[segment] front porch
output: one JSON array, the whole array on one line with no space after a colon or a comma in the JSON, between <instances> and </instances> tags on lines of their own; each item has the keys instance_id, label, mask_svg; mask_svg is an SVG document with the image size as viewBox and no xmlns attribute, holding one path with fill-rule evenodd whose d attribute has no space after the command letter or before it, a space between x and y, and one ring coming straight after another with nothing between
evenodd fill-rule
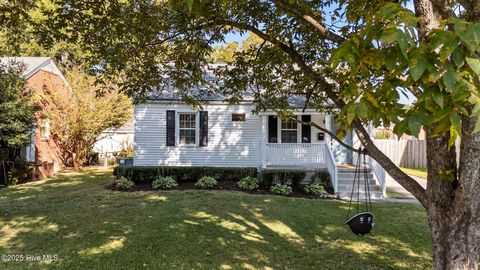
<instances>
[{"instance_id":1,"label":"front porch","mask_svg":"<svg viewBox=\"0 0 480 270\"><path fill-rule=\"evenodd\" d=\"M345 156L345 148L336 142L332 142L330 136L315 127L304 125L294 120L285 121L277 118L275 113L262 113L262 143L261 147L262 155L261 170L268 170L301 171L309 172L322 171L328 171L331 177L333 189L336 194L345 193L346 190L350 190L353 178L353 174L342 167L346 159L341 157L341 155ZM316 112L308 111L295 114L296 119L304 122L311 121L322 127L333 132L335 128L330 115L323 114ZM371 179L378 183L380 193L385 194L384 180L384 176L381 169L375 161L369 158L368 164L371 169L372 177ZM346 165L351 168L355 168L355 166Z\"/></svg>"}]
</instances>

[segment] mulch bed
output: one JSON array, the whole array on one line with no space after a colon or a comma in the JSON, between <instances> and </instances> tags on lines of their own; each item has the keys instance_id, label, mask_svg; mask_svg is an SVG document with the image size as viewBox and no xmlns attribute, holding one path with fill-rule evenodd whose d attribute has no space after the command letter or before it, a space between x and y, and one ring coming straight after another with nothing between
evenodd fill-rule
<instances>
[{"instance_id":1,"label":"mulch bed","mask_svg":"<svg viewBox=\"0 0 480 270\"><path fill-rule=\"evenodd\" d=\"M268 190L264 189L260 189L255 191L246 191L239 188L236 181L230 181L227 180L223 181L218 181L218 185L211 190L223 190L244 192L245 193L259 195L271 194ZM120 189L116 188L113 183L106 186L106 188L115 191L127 192L146 191L150 191L154 190L151 182L136 182L134 188L128 190ZM320 198L306 194L302 190L298 188L293 188L293 192L287 197L298 197L312 199L338 199L337 195L327 195L326 198ZM195 182L180 182L177 187L169 190L191 190L195 189Z\"/></svg>"}]
</instances>

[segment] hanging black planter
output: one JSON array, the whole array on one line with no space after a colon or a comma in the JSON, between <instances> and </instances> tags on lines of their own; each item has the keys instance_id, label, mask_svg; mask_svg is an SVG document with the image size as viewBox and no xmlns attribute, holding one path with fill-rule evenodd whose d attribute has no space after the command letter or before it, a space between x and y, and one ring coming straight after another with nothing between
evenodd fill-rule
<instances>
[{"instance_id":1,"label":"hanging black planter","mask_svg":"<svg viewBox=\"0 0 480 270\"><path fill-rule=\"evenodd\" d=\"M370 212L363 212L355 215L350 218L346 223L350 228L353 233L357 235L362 236L366 234L369 234L372 229L374 225L374 215Z\"/></svg>"},{"instance_id":2,"label":"hanging black planter","mask_svg":"<svg viewBox=\"0 0 480 270\"><path fill-rule=\"evenodd\" d=\"M348 225L353 233L359 236L362 236L370 233L374 225L375 218L372 212L371 201L367 168L366 163L366 153L361 148L359 150L352 189L349 205L347 219L346 223ZM364 211L360 211L360 191L361 171L359 170L363 170L364 178L365 206ZM352 205L353 198L356 184L357 184L357 201L356 214L355 214L349 218ZM363 164L363 168L361 167Z\"/></svg>"}]
</instances>

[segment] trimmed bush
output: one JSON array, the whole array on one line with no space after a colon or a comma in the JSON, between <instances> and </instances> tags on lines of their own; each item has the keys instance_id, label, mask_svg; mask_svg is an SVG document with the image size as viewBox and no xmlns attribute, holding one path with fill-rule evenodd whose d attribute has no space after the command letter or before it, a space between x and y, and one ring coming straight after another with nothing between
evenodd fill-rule
<instances>
[{"instance_id":1,"label":"trimmed bush","mask_svg":"<svg viewBox=\"0 0 480 270\"><path fill-rule=\"evenodd\" d=\"M334 194L334 191L333 186L330 175L327 171L319 171L312 175L310 184L315 184L313 183L318 182L325 188L326 192L330 194Z\"/></svg>"},{"instance_id":2,"label":"trimmed bush","mask_svg":"<svg viewBox=\"0 0 480 270\"><path fill-rule=\"evenodd\" d=\"M256 177L258 169L254 168L208 167L185 167L163 166L126 166L124 167L116 166L113 173L117 178L121 176L131 179L135 182L147 181L152 182L160 177L170 176L178 182L194 182L202 175L207 175L212 177L219 181L223 180L238 181L243 178L249 176Z\"/></svg>"},{"instance_id":3,"label":"trimmed bush","mask_svg":"<svg viewBox=\"0 0 480 270\"><path fill-rule=\"evenodd\" d=\"M154 181L153 180L152 187L155 189L171 189L176 187L177 186L178 186L177 182L171 177L167 177L169 176L165 177L160 177Z\"/></svg>"},{"instance_id":4,"label":"trimmed bush","mask_svg":"<svg viewBox=\"0 0 480 270\"><path fill-rule=\"evenodd\" d=\"M324 197L328 194L327 193L323 185L319 184L309 184L311 185L306 185L304 188L305 193L316 197Z\"/></svg>"},{"instance_id":5,"label":"trimmed bush","mask_svg":"<svg viewBox=\"0 0 480 270\"><path fill-rule=\"evenodd\" d=\"M204 189L211 189L217 186L217 182L213 177L205 176L201 178L195 183L195 187L197 188Z\"/></svg>"},{"instance_id":6,"label":"trimmed bush","mask_svg":"<svg viewBox=\"0 0 480 270\"><path fill-rule=\"evenodd\" d=\"M134 182L127 179L123 177L121 177L115 181L115 187L119 189L126 190L128 190L134 187L135 185L135 183Z\"/></svg>"},{"instance_id":7,"label":"trimmed bush","mask_svg":"<svg viewBox=\"0 0 480 270\"><path fill-rule=\"evenodd\" d=\"M285 171L270 170L266 171L262 171L262 184L263 188L267 189L271 187L273 183L274 184L279 183L285 184L284 183L290 180L292 184L292 186L297 187L302 179L304 179L306 175L306 173L301 171Z\"/></svg>"},{"instance_id":8,"label":"trimmed bush","mask_svg":"<svg viewBox=\"0 0 480 270\"><path fill-rule=\"evenodd\" d=\"M244 190L251 191L258 189L260 186L260 180L254 177L248 176L243 178L237 183L238 187Z\"/></svg>"},{"instance_id":9,"label":"trimmed bush","mask_svg":"<svg viewBox=\"0 0 480 270\"><path fill-rule=\"evenodd\" d=\"M284 184L275 184L270 188L270 192L276 195L290 195L292 192L292 187L289 186Z\"/></svg>"}]
</instances>

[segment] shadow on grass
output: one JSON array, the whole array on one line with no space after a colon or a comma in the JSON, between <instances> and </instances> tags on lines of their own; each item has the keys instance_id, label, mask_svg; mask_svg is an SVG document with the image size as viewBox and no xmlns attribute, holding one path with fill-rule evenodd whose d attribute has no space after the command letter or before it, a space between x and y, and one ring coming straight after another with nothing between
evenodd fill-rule
<instances>
[{"instance_id":1,"label":"shadow on grass","mask_svg":"<svg viewBox=\"0 0 480 270\"><path fill-rule=\"evenodd\" d=\"M371 236L361 238L351 234L344 224L347 205L342 202L252 195L236 192L212 191L126 192L113 192L103 187L113 179L109 171L91 171L82 174L69 173L48 181L7 188L0 191L0 254L30 254L35 255L54 254L59 256L59 261L19 262L0 263L2 269L24 269L35 267L54 269L86 268L93 269L115 268L130 269L308 269L422 269L431 268L429 236L425 215L419 205L374 203L374 210L377 216L377 225Z\"/></svg>"}]
</instances>

